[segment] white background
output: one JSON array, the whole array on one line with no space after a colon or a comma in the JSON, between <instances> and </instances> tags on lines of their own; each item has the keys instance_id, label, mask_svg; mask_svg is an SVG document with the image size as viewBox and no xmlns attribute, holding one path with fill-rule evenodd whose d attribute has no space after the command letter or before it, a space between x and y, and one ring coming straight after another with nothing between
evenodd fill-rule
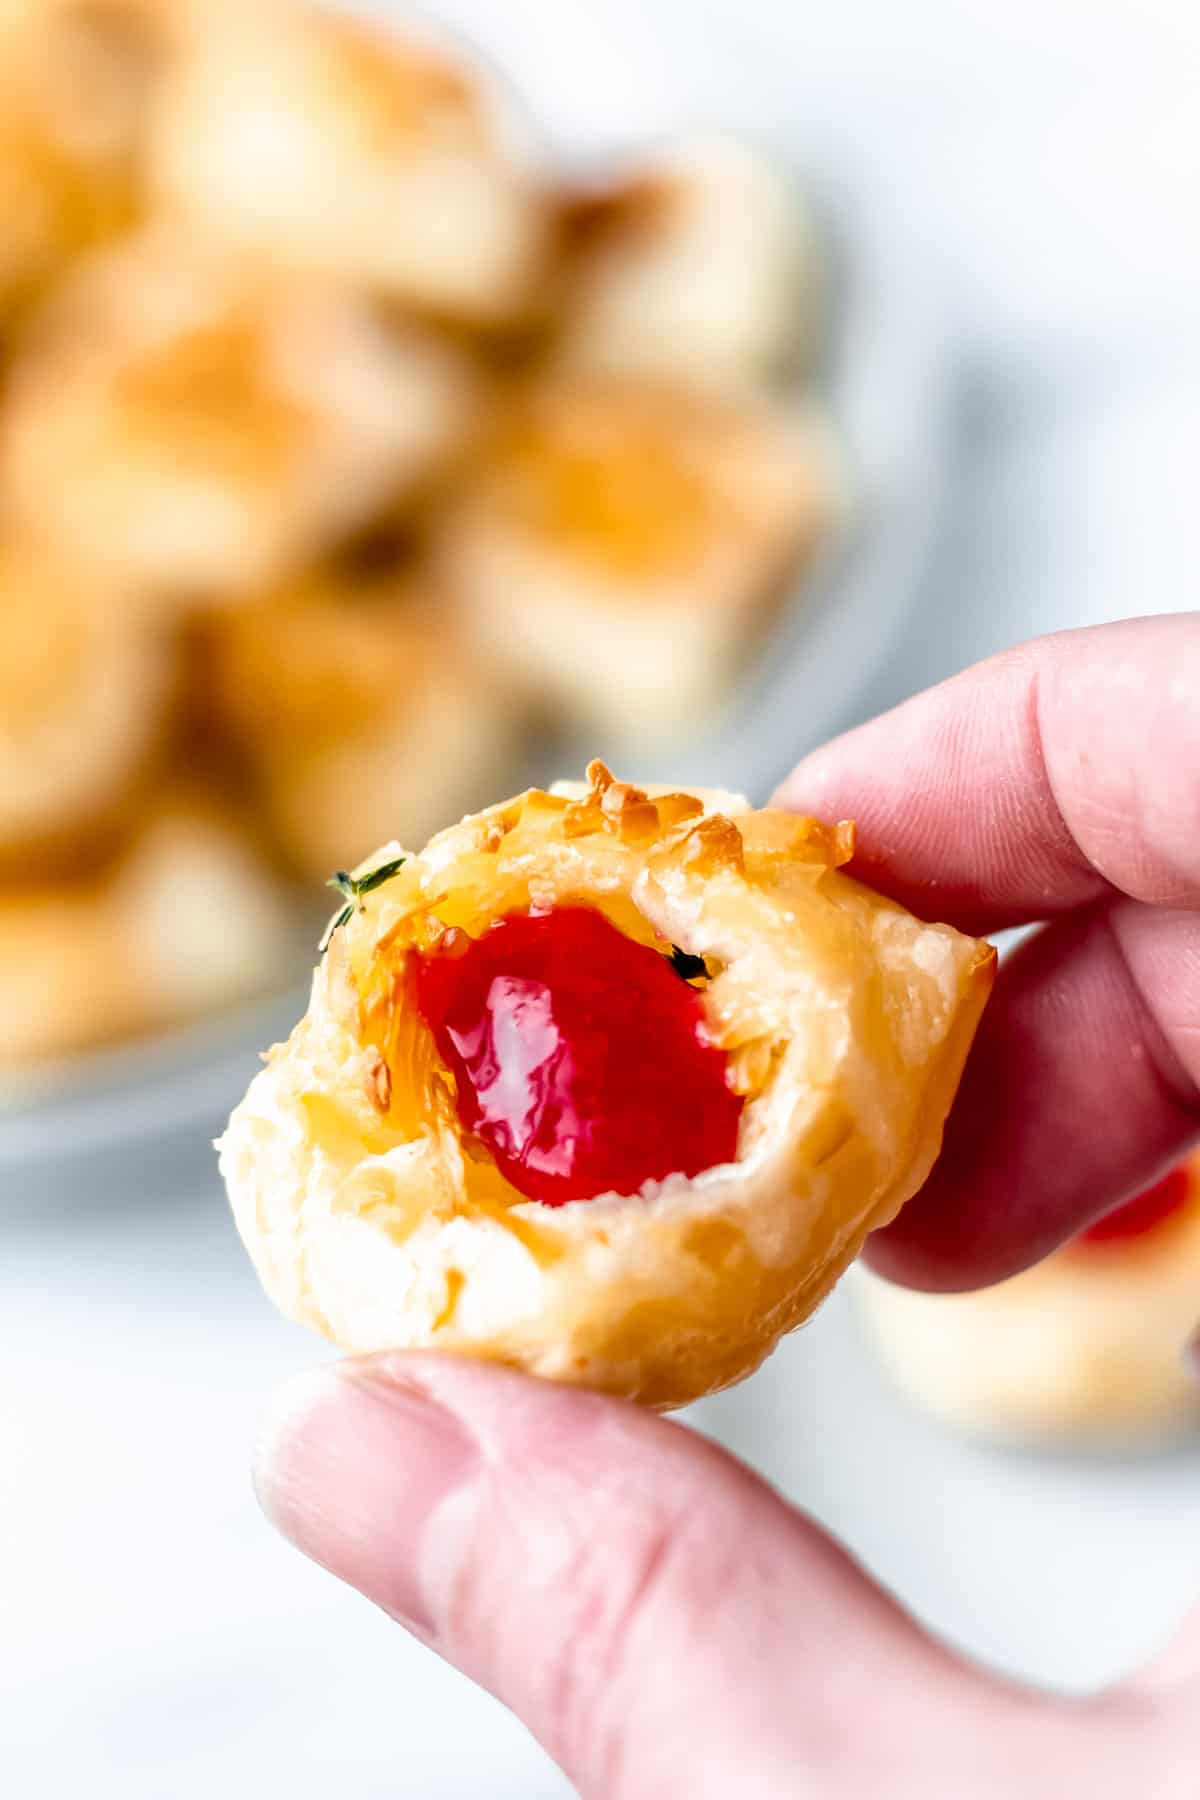
<instances>
[{"instance_id":1,"label":"white background","mask_svg":"<svg viewBox=\"0 0 1200 1800\"><path fill-rule=\"evenodd\" d=\"M856 709L871 710L986 651L1045 628L1194 603L1200 546L1199 24L1185 0L838 0L838 5L607 3L460 0L447 8L542 94L555 136L595 147L631 139L688 110L681 72L706 44L723 81L747 78L723 46L726 19L762 37L795 89L797 112L912 240L945 309L958 386L950 507L920 612L901 650ZM5 1174L0 1215L0 1765L19 1800L88 1794L100 1800L210 1800L212 1794L540 1800L565 1788L516 1724L270 1534L251 1503L245 1469L255 1416L268 1385L323 1353L262 1301L229 1225L202 1146L124 1168L97 1165L65 1183ZM948 1441L887 1398L838 1299L748 1386L703 1408L702 1425L733 1443L832 1526L934 1626L989 1660L1032 1678L1079 1689L1111 1677L1154 1641L1200 1588L1200 1458L1190 1452L1130 1466L1002 1455ZM680 14L692 22L688 56L677 55Z\"/></svg>"}]
</instances>

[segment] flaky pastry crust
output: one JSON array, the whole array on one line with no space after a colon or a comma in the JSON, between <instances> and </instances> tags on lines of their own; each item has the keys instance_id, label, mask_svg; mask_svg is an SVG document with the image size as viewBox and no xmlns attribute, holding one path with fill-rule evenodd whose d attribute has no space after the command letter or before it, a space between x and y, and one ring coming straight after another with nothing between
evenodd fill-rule
<instances>
[{"instance_id":1,"label":"flaky pastry crust","mask_svg":"<svg viewBox=\"0 0 1200 1800\"><path fill-rule=\"evenodd\" d=\"M783 1334L808 1316L875 1228L889 1221L927 1175L993 973L991 946L922 922L838 872L852 851L853 828L747 807L733 796L639 791L592 764L586 787L549 793L534 789L447 829L359 900L315 973L309 1010L286 1044L275 1048L234 1114L219 1149L236 1221L268 1291L285 1312L354 1352L418 1346L483 1356L664 1408L683 1404L749 1374ZM448 1073L438 1064L429 1033L404 998L407 954L455 926L473 934L512 909L571 901L595 904L631 937L705 957L708 1031L728 1051L731 1081L746 1096L736 1161L689 1179L673 1177L630 1198L610 1194L553 1208L522 1199L491 1164L471 1159L460 1140ZM381 867L401 854L392 844L371 863Z\"/></svg>"}]
</instances>

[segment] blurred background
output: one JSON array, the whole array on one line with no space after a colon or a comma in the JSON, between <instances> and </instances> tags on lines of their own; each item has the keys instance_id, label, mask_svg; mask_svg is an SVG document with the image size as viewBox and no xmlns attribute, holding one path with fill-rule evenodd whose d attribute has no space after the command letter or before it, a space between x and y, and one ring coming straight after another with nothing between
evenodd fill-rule
<instances>
[{"instance_id":1,"label":"blurred background","mask_svg":"<svg viewBox=\"0 0 1200 1800\"><path fill-rule=\"evenodd\" d=\"M0 1316L5 1320L0 1516L0 1741L20 1795L186 1796L259 1790L534 1799L566 1788L518 1726L268 1533L248 1494L247 1453L263 1392L326 1352L262 1299L226 1214L209 1142L266 1044L297 1016L334 869L601 752L623 773L743 787L758 800L812 743L994 650L1045 630L1194 605L1200 450L1200 26L1186 0L845 0L835 10L761 0L515 0L320 12L291 0L0 0ZM694 1424L734 1447L825 1521L938 1632L1012 1674L1078 1692L1114 1677L1159 1639L1200 1585L1200 1468L1168 1343L1141 1410L1081 1452L1071 1411L993 1433L982 1386L950 1431L890 1389L907 1345L966 1330L978 1359L1054 1353L1046 1322L1086 1303L1097 1345L1121 1294L1162 1315L1166 1265L1181 1338L1200 1315L1200 1258L1147 1227L1073 1263L995 1321L861 1323L842 1293L747 1386L694 1409ZM1200 1206L1187 1182L1150 1219L1180 1231ZM1082 1416L1105 1406L1094 1365L1079 1374Z\"/></svg>"}]
</instances>

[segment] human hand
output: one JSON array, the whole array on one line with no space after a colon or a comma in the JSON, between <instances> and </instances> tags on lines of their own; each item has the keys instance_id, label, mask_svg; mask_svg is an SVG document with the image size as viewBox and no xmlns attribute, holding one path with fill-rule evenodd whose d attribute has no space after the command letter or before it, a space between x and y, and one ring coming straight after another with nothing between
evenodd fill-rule
<instances>
[{"instance_id":1,"label":"human hand","mask_svg":"<svg viewBox=\"0 0 1200 1800\"><path fill-rule=\"evenodd\" d=\"M1200 1619L1167 1657L1111 1693L1083 1703L1036 1695L984 1675L933 1643L819 1531L738 1463L677 1425L618 1402L457 1359L387 1354L344 1362L285 1393L262 1445L257 1483L268 1515L305 1551L363 1592L519 1714L589 1800L722 1796L1057 1800L1065 1791L1110 1800L1134 1791L1169 1800L1194 1794L1200 1671ZM1200 618L1148 621L1045 641L982 666L816 754L784 786L788 805L861 821L857 870L919 911L977 930L1051 918L1001 973L934 1178L871 1252L890 1275L930 1286L974 1285L1020 1268L1147 1182L1200 1128Z\"/></svg>"},{"instance_id":2,"label":"human hand","mask_svg":"<svg viewBox=\"0 0 1200 1800\"><path fill-rule=\"evenodd\" d=\"M857 819L860 848L850 871L916 910L978 934L1048 920L1007 962L983 1019L932 1179L867 1253L880 1272L909 1285L939 1289L984 1286L1025 1267L1149 1184L1200 1136L1200 613L1136 621L1042 639L984 663L822 749L799 766L777 797L792 808Z\"/></svg>"}]
</instances>

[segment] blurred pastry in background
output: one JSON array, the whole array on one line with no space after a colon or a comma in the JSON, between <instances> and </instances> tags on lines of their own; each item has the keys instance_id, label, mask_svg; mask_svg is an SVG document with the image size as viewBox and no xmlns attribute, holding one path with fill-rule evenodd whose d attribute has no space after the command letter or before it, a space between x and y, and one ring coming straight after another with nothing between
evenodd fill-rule
<instances>
[{"instance_id":1,"label":"blurred pastry in background","mask_svg":"<svg viewBox=\"0 0 1200 1800\"><path fill-rule=\"evenodd\" d=\"M0 1013L0 1070L10 1075L45 1060L57 1058L135 1032L143 1024L121 971L114 965L112 933L113 918L107 879L97 876L67 887L52 879L0 884L0 989L5 997Z\"/></svg>"},{"instance_id":2,"label":"blurred pastry in background","mask_svg":"<svg viewBox=\"0 0 1200 1800\"><path fill-rule=\"evenodd\" d=\"M16 1069L115 1039L172 1025L278 986L292 971L300 942L294 904L235 825L212 801L180 797L157 807L144 818L125 850L105 867L74 883L26 880L0 886L0 1068Z\"/></svg>"},{"instance_id":3,"label":"blurred pastry in background","mask_svg":"<svg viewBox=\"0 0 1200 1800\"><path fill-rule=\"evenodd\" d=\"M319 881L361 860L379 841L398 836L413 843L483 804L496 772L512 758L514 711L439 617L441 609L425 577L397 570L364 576L330 567L218 622L213 627L211 704L220 730L242 746L267 824L295 871Z\"/></svg>"},{"instance_id":4,"label":"blurred pastry in background","mask_svg":"<svg viewBox=\"0 0 1200 1800\"><path fill-rule=\"evenodd\" d=\"M813 227L803 197L772 165L744 145L714 138L671 147L618 182L578 197L565 212L565 317L556 354L568 365L667 378L702 388L776 384L808 355L816 339L820 296L819 264Z\"/></svg>"},{"instance_id":5,"label":"blurred pastry in background","mask_svg":"<svg viewBox=\"0 0 1200 1800\"><path fill-rule=\"evenodd\" d=\"M109 60L83 25L83 6L69 8L49 0L5 0L0 7L0 257L0 322L10 323L13 310L36 296L40 287L77 251L128 225L136 207L135 148L142 120L138 84L132 73Z\"/></svg>"},{"instance_id":6,"label":"blurred pastry in background","mask_svg":"<svg viewBox=\"0 0 1200 1800\"><path fill-rule=\"evenodd\" d=\"M799 371L812 342L819 288L809 215L792 186L752 151L721 141L685 141L580 191L533 140L511 97L457 47L297 0L0 0L0 977L13 992L0 1038L6 1068L146 1031L288 976L294 933L324 878L396 836L418 843L513 783L514 765L585 736L613 749L681 747L731 694L776 600L808 570L841 511L841 466L809 399L768 391ZM174 908L191 922L184 933L153 935ZM145 920L131 951L127 913Z\"/></svg>"},{"instance_id":7,"label":"blurred pastry in background","mask_svg":"<svg viewBox=\"0 0 1200 1800\"><path fill-rule=\"evenodd\" d=\"M506 680L608 743L647 743L679 734L725 696L761 608L804 566L838 514L840 487L831 437L816 415L612 377L571 375L548 379L517 399L462 497L439 520L437 555L464 628Z\"/></svg>"},{"instance_id":8,"label":"blurred pastry in background","mask_svg":"<svg viewBox=\"0 0 1200 1800\"><path fill-rule=\"evenodd\" d=\"M0 215L5 226L0 241L0 320L31 299L78 253L128 228L143 213L145 201L145 148L149 119L161 82L194 30L217 10L199 0L0 0Z\"/></svg>"},{"instance_id":9,"label":"blurred pastry in background","mask_svg":"<svg viewBox=\"0 0 1200 1800\"><path fill-rule=\"evenodd\" d=\"M38 113L57 140L81 153L107 153L131 170L140 160L159 84L198 28L205 30L237 0L0 0L0 42L9 93L21 92L30 111Z\"/></svg>"},{"instance_id":10,"label":"blurred pastry in background","mask_svg":"<svg viewBox=\"0 0 1200 1800\"><path fill-rule=\"evenodd\" d=\"M0 873L33 879L88 860L129 808L132 797L147 778L168 725L176 688L175 660L169 643L134 611L126 594L109 589L30 543L10 541L0 546Z\"/></svg>"},{"instance_id":11,"label":"blurred pastry in background","mask_svg":"<svg viewBox=\"0 0 1200 1800\"><path fill-rule=\"evenodd\" d=\"M236 28L207 34L177 66L164 91L151 154L151 174L159 207L202 229L299 267L317 267L446 318L489 324L519 315L529 304L547 251L549 208L508 113L489 83L459 57L429 42L321 8L273 5L260 0L241 15Z\"/></svg>"},{"instance_id":12,"label":"blurred pastry in background","mask_svg":"<svg viewBox=\"0 0 1200 1800\"><path fill-rule=\"evenodd\" d=\"M853 1292L888 1373L907 1396L952 1425L983 1435L1034 1442L1080 1442L1112 1447L1161 1441L1200 1425L1200 1383L1185 1362L1185 1348L1200 1323L1200 1156L1195 1156L1137 1199L1118 1209L1039 1265L992 1288L965 1294L925 1294L897 1287L857 1270Z\"/></svg>"},{"instance_id":13,"label":"blurred pastry in background","mask_svg":"<svg viewBox=\"0 0 1200 1800\"><path fill-rule=\"evenodd\" d=\"M472 413L475 380L458 352L415 328L388 330L358 298L316 279L288 278L232 261L200 242L157 231L81 263L40 316L14 366L2 438L4 490L16 516L86 565L153 593L206 601L281 578L401 491L417 486L458 446Z\"/></svg>"},{"instance_id":14,"label":"blurred pastry in background","mask_svg":"<svg viewBox=\"0 0 1200 1800\"><path fill-rule=\"evenodd\" d=\"M22 309L73 254L128 224L133 212L133 200L122 170L103 155L74 154L69 147L57 143L42 121L28 115L24 105L0 94L0 215L5 225L0 237L0 325L10 327Z\"/></svg>"},{"instance_id":15,"label":"blurred pastry in background","mask_svg":"<svg viewBox=\"0 0 1200 1800\"><path fill-rule=\"evenodd\" d=\"M133 999L146 1029L174 1024L281 987L312 943L308 919L285 884L274 874L240 821L215 798L185 787L156 806L113 878L108 897Z\"/></svg>"}]
</instances>

